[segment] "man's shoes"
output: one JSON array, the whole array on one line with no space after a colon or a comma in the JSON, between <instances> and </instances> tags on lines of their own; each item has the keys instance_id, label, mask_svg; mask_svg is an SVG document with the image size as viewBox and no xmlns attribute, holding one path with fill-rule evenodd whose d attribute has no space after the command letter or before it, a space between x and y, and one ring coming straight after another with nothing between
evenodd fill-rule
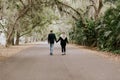
<instances>
[{"instance_id":1,"label":"man's shoes","mask_svg":"<svg viewBox=\"0 0 120 80\"><path fill-rule=\"evenodd\" d=\"M50 55L53 55L51 52Z\"/></svg>"}]
</instances>

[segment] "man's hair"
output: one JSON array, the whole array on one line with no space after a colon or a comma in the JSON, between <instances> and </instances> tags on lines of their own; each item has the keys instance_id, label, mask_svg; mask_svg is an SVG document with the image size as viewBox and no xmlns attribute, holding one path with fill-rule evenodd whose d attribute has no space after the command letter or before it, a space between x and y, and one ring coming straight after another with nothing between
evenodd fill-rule
<instances>
[{"instance_id":1,"label":"man's hair","mask_svg":"<svg viewBox=\"0 0 120 80\"><path fill-rule=\"evenodd\" d=\"M53 30L50 30L50 32L53 32Z\"/></svg>"}]
</instances>

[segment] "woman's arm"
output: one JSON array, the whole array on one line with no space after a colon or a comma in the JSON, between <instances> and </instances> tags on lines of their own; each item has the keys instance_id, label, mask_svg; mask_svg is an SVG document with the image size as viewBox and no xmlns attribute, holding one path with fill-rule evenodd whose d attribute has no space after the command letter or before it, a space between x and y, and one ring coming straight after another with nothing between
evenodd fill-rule
<instances>
[{"instance_id":1,"label":"woman's arm","mask_svg":"<svg viewBox=\"0 0 120 80\"><path fill-rule=\"evenodd\" d=\"M66 39L66 43L69 43L67 37Z\"/></svg>"},{"instance_id":2,"label":"woman's arm","mask_svg":"<svg viewBox=\"0 0 120 80\"><path fill-rule=\"evenodd\" d=\"M55 42L59 42L61 39L61 37L59 37L59 39Z\"/></svg>"}]
</instances>

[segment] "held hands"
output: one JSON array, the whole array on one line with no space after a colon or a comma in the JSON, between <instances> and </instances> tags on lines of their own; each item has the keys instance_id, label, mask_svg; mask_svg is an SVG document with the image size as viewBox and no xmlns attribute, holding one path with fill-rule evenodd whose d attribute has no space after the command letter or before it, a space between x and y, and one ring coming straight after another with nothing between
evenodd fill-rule
<instances>
[{"instance_id":1,"label":"held hands","mask_svg":"<svg viewBox=\"0 0 120 80\"><path fill-rule=\"evenodd\" d=\"M57 39L56 42L57 43L58 43Z\"/></svg>"}]
</instances>

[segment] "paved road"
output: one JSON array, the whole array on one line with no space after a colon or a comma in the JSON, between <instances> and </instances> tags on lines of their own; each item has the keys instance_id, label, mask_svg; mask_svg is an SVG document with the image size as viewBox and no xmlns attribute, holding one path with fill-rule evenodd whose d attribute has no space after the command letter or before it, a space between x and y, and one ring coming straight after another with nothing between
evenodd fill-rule
<instances>
[{"instance_id":1,"label":"paved road","mask_svg":"<svg viewBox=\"0 0 120 80\"><path fill-rule=\"evenodd\" d=\"M68 45L67 51L68 49L67 54L66 56L62 56L60 51L60 47L57 45L55 46L54 55L52 56L49 55L49 46L46 44L38 44L40 45L36 45L33 47L25 50L16 55L17 56L12 57L5 61L0 63L0 80L120 80L120 64L119 62L115 62L111 60L105 58L92 53L92 51L78 48L77 47L69 46Z\"/></svg>"}]
</instances>

